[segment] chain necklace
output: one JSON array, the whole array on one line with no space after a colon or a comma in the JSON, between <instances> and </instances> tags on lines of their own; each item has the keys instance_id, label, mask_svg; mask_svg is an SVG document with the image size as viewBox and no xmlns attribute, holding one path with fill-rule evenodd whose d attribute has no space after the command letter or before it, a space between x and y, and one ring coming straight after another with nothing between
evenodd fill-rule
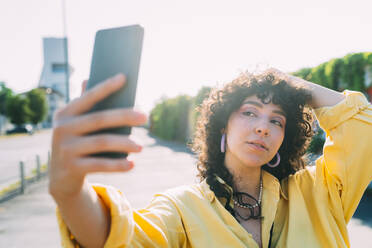
<instances>
[{"instance_id":1,"label":"chain necklace","mask_svg":"<svg viewBox=\"0 0 372 248\"><path fill-rule=\"evenodd\" d=\"M262 176L260 179L260 186L259 197L258 202L256 199L256 203L253 205L245 203L240 203L234 199L233 200L234 204L241 208L249 209L253 209L259 206L260 206L262 199L262 195L263 187ZM246 194L249 196L251 195ZM253 196L252 198L254 199Z\"/></svg>"}]
</instances>

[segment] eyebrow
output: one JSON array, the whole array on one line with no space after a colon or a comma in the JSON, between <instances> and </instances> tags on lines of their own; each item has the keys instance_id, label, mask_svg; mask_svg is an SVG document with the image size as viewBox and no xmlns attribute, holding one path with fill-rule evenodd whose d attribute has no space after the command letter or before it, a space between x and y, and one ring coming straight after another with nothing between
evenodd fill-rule
<instances>
[{"instance_id":1,"label":"eyebrow","mask_svg":"<svg viewBox=\"0 0 372 248\"><path fill-rule=\"evenodd\" d=\"M244 101L243 104L243 105L246 104L251 104L256 106L260 108L264 107L263 106L262 104L255 101L247 100L248 101ZM271 112L281 115L286 118L286 114L282 111L278 110L274 110Z\"/></svg>"}]
</instances>

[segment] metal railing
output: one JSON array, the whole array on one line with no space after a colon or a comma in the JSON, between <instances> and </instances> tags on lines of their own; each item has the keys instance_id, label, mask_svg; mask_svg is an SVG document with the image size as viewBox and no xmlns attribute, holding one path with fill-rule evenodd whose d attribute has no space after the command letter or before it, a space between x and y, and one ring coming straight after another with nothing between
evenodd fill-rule
<instances>
[{"instance_id":1,"label":"metal railing","mask_svg":"<svg viewBox=\"0 0 372 248\"><path fill-rule=\"evenodd\" d=\"M29 161L31 160L25 161L23 160L19 161L19 175L3 179L0 182L1 187L0 188L0 203L4 202L13 198L18 195L25 194L27 187L32 184L41 180L42 178L47 176L49 168L50 162L50 152L48 152L47 162L43 163L42 162L39 155L36 155L34 161ZM26 163L28 165L32 164L35 166L31 167L26 168Z\"/></svg>"}]
</instances>

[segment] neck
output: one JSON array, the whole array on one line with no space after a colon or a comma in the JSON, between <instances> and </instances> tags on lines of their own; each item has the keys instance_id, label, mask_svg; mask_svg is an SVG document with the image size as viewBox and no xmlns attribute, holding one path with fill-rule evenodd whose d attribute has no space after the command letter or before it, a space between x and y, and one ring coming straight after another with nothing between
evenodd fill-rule
<instances>
[{"instance_id":1,"label":"neck","mask_svg":"<svg viewBox=\"0 0 372 248\"><path fill-rule=\"evenodd\" d=\"M225 166L233 176L233 183L234 191L244 192L249 194L257 199L258 199L260 187L261 171L261 166L253 166L255 167L245 165L236 161L229 156L225 156Z\"/></svg>"}]
</instances>

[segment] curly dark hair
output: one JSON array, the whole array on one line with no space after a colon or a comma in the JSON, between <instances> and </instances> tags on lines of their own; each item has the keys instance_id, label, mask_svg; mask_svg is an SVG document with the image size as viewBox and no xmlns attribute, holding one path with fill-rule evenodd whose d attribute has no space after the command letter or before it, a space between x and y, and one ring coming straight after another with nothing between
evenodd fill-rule
<instances>
[{"instance_id":1,"label":"curly dark hair","mask_svg":"<svg viewBox=\"0 0 372 248\"><path fill-rule=\"evenodd\" d=\"M279 150L281 157L280 165L275 168L271 168L264 164L262 168L273 175L280 180L285 178L299 170L305 168L304 154L306 153L306 149L313 134L311 123L314 119L310 109L307 105L312 99L310 90L301 87L293 86L281 79L270 73L263 73L256 76L245 71L239 77L228 83L221 89L213 89L197 110L200 114L197 123L196 130L191 147L198 157L197 168L199 172L198 176L201 182L204 178L217 197L221 197L226 199L225 207L234 217L235 214L229 203L232 197L232 192L217 180L216 175L225 181L227 185L233 188L233 176L227 168L224 163L225 154L220 151L220 144L222 135L222 131L227 125L230 115L235 111L239 109L245 99L250 96L255 95L264 103L268 96L272 96L271 100L273 104L280 106L286 115L286 122L284 139Z\"/></svg>"}]
</instances>

